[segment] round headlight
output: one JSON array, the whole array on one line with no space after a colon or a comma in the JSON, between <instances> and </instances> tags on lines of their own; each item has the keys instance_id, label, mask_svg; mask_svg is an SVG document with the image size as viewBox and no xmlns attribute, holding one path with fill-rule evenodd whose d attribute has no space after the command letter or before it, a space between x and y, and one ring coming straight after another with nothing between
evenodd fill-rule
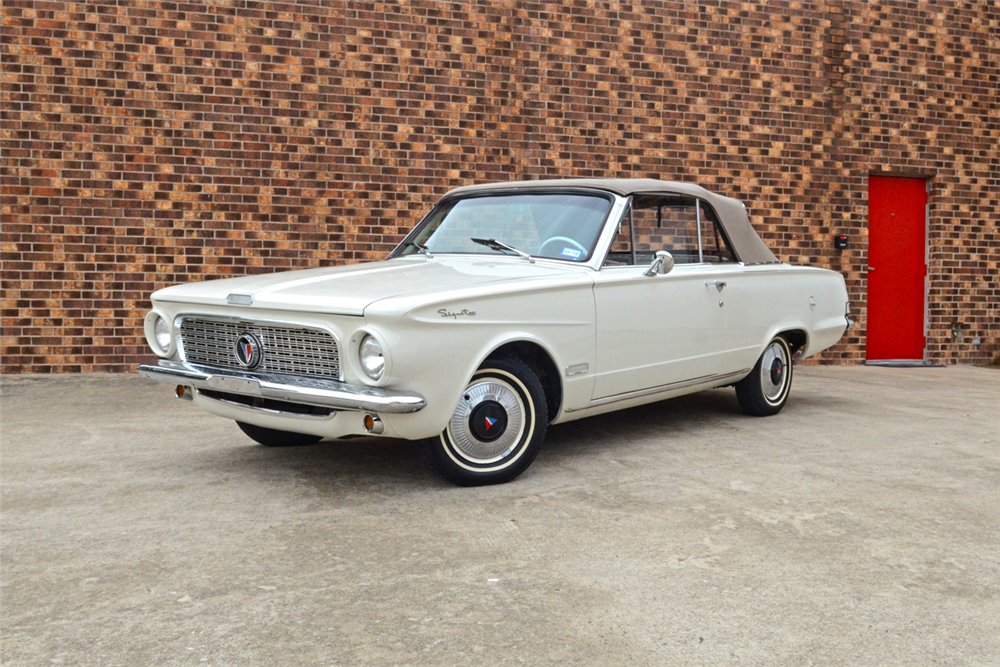
<instances>
[{"instance_id":1,"label":"round headlight","mask_svg":"<svg viewBox=\"0 0 1000 667\"><path fill-rule=\"evenodd\" d=\"M169 351L171 344L171 330L170 323L162 317L157 317L154 326L154 333L156 342L162 351Z\"/></svg>"},{"instance_id":2,"label":"round headlight","mask_svg":"<svg viewBox=\"0 0 1000 667\"><path fill-rule=\"evenodd\" d=\"M371 379L377 381L382 377L385 367L385 360L381 344L371 334L367 334L362 341L359 350L359 358L363 372Z\"/></svg>"},{"instance_id":3,"label":"round headlight","mask_svg":"<svg viewBox=\"0 0 1000 667\"><path fill-rule=\"evenodd\" d=\"M144 320L144 331L147 342L154 353L159 357L167 358L174 354L175 348L170 320L165 318L158 310L149 311Z\"/></svg>"}]
</instances>

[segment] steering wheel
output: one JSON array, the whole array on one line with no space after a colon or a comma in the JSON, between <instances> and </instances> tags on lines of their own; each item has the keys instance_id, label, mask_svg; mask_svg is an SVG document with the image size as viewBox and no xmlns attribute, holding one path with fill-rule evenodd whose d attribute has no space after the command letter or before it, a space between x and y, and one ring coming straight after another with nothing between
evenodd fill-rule
<instances>
[{"instance_id":1,"label":"steering wheel","mask_svg":"<svg viewBox=\"0 0 1000 667\"><path fill-rule=\"evenodd\" d=\"M545 248L551 244L558 243L567 244L581 251L582 255L587 253L586 248L574 239L563 236L556 236L548 239L538 248L537 255L541 256L546 255Z\"/></svg>"}]
</instances>

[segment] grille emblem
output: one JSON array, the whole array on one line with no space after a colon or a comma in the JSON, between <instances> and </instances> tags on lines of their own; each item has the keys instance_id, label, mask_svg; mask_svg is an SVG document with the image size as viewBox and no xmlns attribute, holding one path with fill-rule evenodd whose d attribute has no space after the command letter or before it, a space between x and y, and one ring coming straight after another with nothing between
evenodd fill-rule
<instances>
[{"instance_id":1,"label":"grille emblem","mask_svg":"<svg viewBox=\"0 0 1000 667\"><path fill-rule=\"evenodd\" d=\"M241 366L251 370L259 366L262 358L262 346L258 338L252 334L248 333L244 333L237 338L235 345L235 353L237 360Z\"/></svg>"}]
</instances>

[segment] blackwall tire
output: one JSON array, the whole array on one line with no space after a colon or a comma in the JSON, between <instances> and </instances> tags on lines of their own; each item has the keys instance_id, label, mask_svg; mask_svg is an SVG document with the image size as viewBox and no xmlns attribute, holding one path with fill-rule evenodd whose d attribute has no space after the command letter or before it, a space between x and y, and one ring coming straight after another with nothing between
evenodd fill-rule
<instances>
[{"instance_id":1,"label":"blackwall tire","mask_svg":"<svg viewBox=\"0 0 1000 667\"><path fill-rule=\"evenodd\" d=\"M768 416L776 414L781 410L787 401L792 382L793 366L791 350L787 341L780 336L773 339L767 346L749 375L734 386L740 406L746 414L754 416Z\"/></svg>"},{"instance_id":2,"label":"blackwall tire","mask_svg":"<svg viewBox=\"0 0 1000 667\"><path fill-rule=\"evenodd\" d=\"M321 440L320 436L288 432L253 425L237 421L236 423L243 432L252 439L262 445L270 447L278 447L299 446L313 444Z\"/></svg>"},{"instance_id":3,"label":"blackwall tire","mask_svg":"<svg viewBox=\"0 0 1000 667\"><path fill-rule=\"evenodd\" d=\"M488 359L474 375L464 392L447 427L439 436L421 441L420 446L423 457L430 469L448 481L461 486L478 486L509 482L528 468L540 450L547 427L547 408L544 390L536 374L518 357L505 355Z\"/></svg>"}]
</instances>

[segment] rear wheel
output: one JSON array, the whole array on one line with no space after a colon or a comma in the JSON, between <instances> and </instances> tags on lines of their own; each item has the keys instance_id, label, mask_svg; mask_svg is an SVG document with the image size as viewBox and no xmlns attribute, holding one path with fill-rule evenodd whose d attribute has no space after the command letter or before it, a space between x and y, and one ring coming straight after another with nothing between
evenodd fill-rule
<instances>
[{"instance_id":1,"label":"rear wheel","mask_svg":"<svg viewBox=\"0 0 1000 667\"><path fill-rule=\"evenodd\" d=\"M780 336L772 339L749 375L735 385L738 400L745 413L755 416L768 416L778 413L783 407L788 397L792 380L792 356L788 342Z\"/></svg>"},{"instance_id":2,"label":"rear wheel","mask_svg":"<svg viewBox=\"0 0 1000 667\"><path fill-rule=\"evenodd\" d=\"M239 428L252 439L262 445L270 447L297 446L313 444L321 440L321 436L296 433L267 428L236 421Z\"/></svg>"},{"instance_id":3,"label":"rear wheel","mask_svg":"<svg viewBox=\"0 0 1000 667\"><path fill-rule=\"evenodd\" d=\"M425 461L432 470L448 481L462 486L476 486L507 482L518 476L531 464L541 447L546 431L547 407L544 391L536 374L519 358L507 354L487 360L475 374L465 390L447 427L439 436L422 441L420 445Z\"/></svg>"}]
</instances>

